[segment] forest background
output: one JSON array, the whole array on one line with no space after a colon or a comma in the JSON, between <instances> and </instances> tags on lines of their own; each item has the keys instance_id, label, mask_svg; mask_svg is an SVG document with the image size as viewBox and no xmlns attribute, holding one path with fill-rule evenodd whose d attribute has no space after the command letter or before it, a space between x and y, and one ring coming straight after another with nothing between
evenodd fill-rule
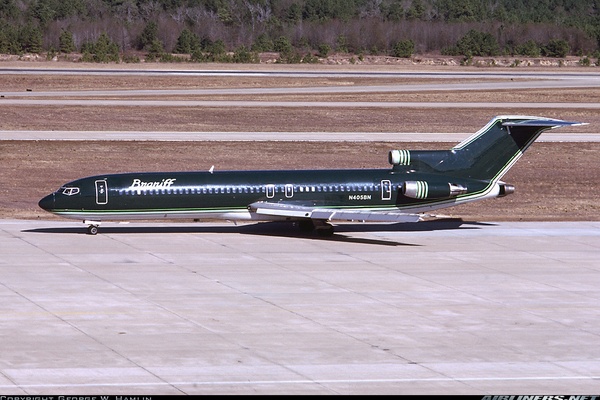
<instances>
[{"instance_id":1,"label":"forest background","mask_svg":"<svg viewBox=\"0 0 600 400\"><path fill-rule=\"evenodd\" d=\"M101 62L128 62L153 61L178 62L260 62L259 53L277 52L276 62L291 63L314 63L334 52L354 54L359 62L365 55L385 55L408 58L418 54L461 55L467 64L473 56L580 57L580 65L598 65L600 38L600 0L12 0L0 0L0 53L21 56L28 54L42 54L48 59Z\"/></svg>"}]
</instances>

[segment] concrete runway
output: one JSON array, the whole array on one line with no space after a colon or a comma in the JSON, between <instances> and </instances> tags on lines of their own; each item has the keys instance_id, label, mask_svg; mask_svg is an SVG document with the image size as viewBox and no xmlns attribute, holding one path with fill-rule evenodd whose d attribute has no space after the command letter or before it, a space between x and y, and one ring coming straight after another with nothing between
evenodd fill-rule
<instances>
[{"instance_id":1,"label":"concrete runway","mask_svg":"<svg viewBox=\"0 0 600 400\"><path fill-rule=\"evenodd\" d=\"M0 270L1 322L0 391L3 395L68 394L573 394L598 394L600 374L600 222L536 223L472 223L455 220L411 225L341 224L332 238L305 236L286 224L141 223L101 225L99 236L86 236L83 223L68 221L0 220Z\"/></svg>"}]
</instances>

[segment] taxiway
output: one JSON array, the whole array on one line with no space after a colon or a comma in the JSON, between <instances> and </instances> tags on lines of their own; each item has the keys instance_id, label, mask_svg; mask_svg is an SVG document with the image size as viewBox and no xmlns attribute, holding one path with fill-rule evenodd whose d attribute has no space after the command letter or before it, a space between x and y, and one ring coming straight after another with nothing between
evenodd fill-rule
<instances>
[{"instance_id":1,"label":"taxiway","mask_svg":"<svg viewBox=\"0 0 600 400\"><path fill-rule=\"evenodd\" d=\"M139 223L102 225L99 236L86 236L83 224L70 221L0 220L0 292L2 352L0 359L0 392L7 395L64 394L411 394L589 394L597 392L600 375L600 319L598 315L600 276L600 222L540 223L513 222L479 223L454 220L400 225L339 225L333 238L303 236L286 224Z\"/></svg>"}]
</instances>

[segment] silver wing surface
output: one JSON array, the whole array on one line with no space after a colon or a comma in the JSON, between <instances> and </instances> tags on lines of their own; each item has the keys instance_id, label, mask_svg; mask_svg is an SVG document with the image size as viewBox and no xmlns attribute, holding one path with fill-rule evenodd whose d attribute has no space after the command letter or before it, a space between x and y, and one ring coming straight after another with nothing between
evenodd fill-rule
<instances>
[{"instance_id":1,"label":"silver wing surface","mask_svg":"<svg viewBox=\"0 0 600 400\"><path fill-rule=\"evenodd\" d=\"M264 215L286 217L297 219L307 219L329 221L354 221L377 222L417 222L421 220L422 215L416 214L403 213L398 211L390 211L351 209L341 209L325 208L284 203L256 202L248 206L250 211L260 215Z\"/></svg>"}]
</instances>

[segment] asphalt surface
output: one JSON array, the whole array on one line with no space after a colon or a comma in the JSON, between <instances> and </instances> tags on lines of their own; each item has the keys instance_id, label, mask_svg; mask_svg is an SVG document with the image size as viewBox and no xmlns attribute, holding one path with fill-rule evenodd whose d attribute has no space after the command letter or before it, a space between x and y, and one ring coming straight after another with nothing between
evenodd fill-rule
<instances>
[{"instance_id":1,"label":"asphalt surface","mask_svg":"<svg viewBox=\"0 0 600 400\"><path fill-rule=\"evenodd\" d=\"M332 238L305 236L286 224L139 223L131 224L104 224L98 236L88 236L82 223L69 221L0 220L0 277L2 354L0 358L0 393L7 395L66 394L517 394L596 394L600 377L600 321L598 311L600 276L600 223L473 223L454 220L413 224L343 224Z\"/></svg>"}]
</instances>

